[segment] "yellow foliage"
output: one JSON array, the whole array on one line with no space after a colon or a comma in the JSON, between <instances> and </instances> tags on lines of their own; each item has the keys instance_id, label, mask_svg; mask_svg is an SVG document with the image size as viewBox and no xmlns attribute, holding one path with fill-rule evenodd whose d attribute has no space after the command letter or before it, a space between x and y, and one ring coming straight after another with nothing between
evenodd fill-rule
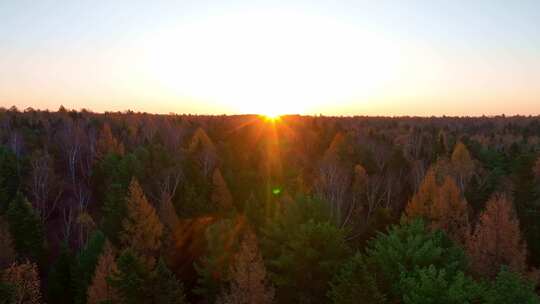
<instances>
[{"instance_id":1,"label":"yellow foliage","mask_svg":"<svg viewBox=\"0 0 540 304\"><path fill-rule=\"evenodd\" d=\"M121 239L124 245L132 248L141 255L146 261L149 266L153 265L155 261L154 256L161 246L161 239L163 231L163 226L158 217L154 208L148 202L137 180L133 179L130 184L128 196L126 201L127 211L127 216L122 223L123 227L123 231L121 235Z\"/></svg>"}]
</instances>

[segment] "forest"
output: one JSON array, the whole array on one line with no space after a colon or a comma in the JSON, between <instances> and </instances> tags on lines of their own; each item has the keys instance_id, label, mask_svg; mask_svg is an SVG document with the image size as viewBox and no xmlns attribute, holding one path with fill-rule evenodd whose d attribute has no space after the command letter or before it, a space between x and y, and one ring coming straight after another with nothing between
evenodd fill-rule
<instances>
[{"instance_id":1,"label":"forest","mask_svg":"<svg viewBox=\"0 0 540 304\"><path fill-rule=\"evenodd\" d=\"M49 111L11 108L0 108L0 303L120 304L149 303L246 303L338 303L473 304L539 303L540 262L540 116L449 117L339 117L289 115L273 118L255 115L161 115L128 111L98 113L65 109Z\"/></svg>"}]
</instances>

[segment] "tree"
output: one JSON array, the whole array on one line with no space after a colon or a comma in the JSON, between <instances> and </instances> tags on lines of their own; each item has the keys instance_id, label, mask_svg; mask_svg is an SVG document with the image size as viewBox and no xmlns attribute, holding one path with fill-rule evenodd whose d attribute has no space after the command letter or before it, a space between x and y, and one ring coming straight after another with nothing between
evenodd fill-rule
<instances>
[{"instance_id":1,"label":"tree","mask_svg":"<svg viewBox=\"0 0 540 304\"><path fill-rule=\"evenodd\" d=\"M74 271L75 301L76 304L86 304L88 295L87 294L88 286L92 283L92 279L96 270L100 256L104 250L106 242L105 235L98 229L90 238L86 245L82 250L77 257Z\"/></svg>"},{"instance_id":2,"label":"tree","mask_svg":"<svg viewBox=\"0 0 540 304\"><path fill-rule=\"evenodd\" d=\"M97 145L96 157L101 158L110 153L120 155L124 155L124 148L123 144L116 139L112 133L109 123L104 123L100 133Z\"/></svg>"},{"instance_id":3,"label":"tree","mask_svg":"<svg viewBox=\"0 0 540 304\"><path fill-rule=\"evenodd\" d=\"M220 170L217 167L214 171L212 179L213 183L213 188L211 196L212 201L219 210L230 210L233 206L233 199L226 182L222 175Z\"/></svg>"},{"instance_id":4,"label":"tree","mask_svg":"<svg viewBox=\"0 0 540 304\"><path fill-rule=\"evenodd\" d=\"M20 263L14 263L5 270L3 274L3 280L12 286L13 293L13 303L41 304L42 302L41 297L39 276L36 264L27 261Z\"/></svg>"},{"instance_id":5,"label":"tree","mask_svg":"<svg viewBox=\"0 0 540 304\"><path fill-rule=\"evenodd\" d=\"M428 230L422 220L417 219L411 222L404 222L400 225L391 227L386 234L379 233L376 239L370 241L366 250L367 256L374 264L377 270L380 290L386 294L390 300L400 299L402 294L402 288L399 283L402 276L417 269L428 267L432 265L439 269L444 269L447 274L452 275L459 271L464 271L466 263L465 255L462 249L454 245L450 239L440 230L432 231Z\"/></svg>"},{"instance_id":6,"label":"tree","mask_svg":"<svg viewBox=\"0 0 540 304\"><path fill-rule=\"evenodd\" d=\"M170 231L174 231L178 225L180 221L174 206L169 196L165 195L167 196L162 196L158 209L159 218L166 228Z\"/></svg>"},{"instance_id":7,"label":"tree","mask_svg":"<svg viewBox=\"0 0 540 304\"><path fill-rule=\"evenodd\" d=\"M458 142L455 147L451 157L451 160L453 168L456 172L458 184L462 193L464 193L465 188L467 184L472 176L474 172L475 165L466 146L462 142Z\"/></svg>"},{"instance_id":8,"label":"tree","mask_svg":"<svg viewBox=\"0 0 540 304\"><path fill-rule=\"evenodd\" d=\"M111 286L108 279L111 275L117 271L117 267L112 249L110 244L106 243L100 256L90 285L87 291L87 304L98 304L109 301L114 302L117 298L116 293Z\"/></svg>"},{"instance_id":9,"label":"tree","mask_svg":"<svg viewBox=\"0 0 540 304\"><path fill-rule=\"evenodd\" d=\"M49 303L61 303L68 304L73 303L74 297L74 288L78 287L72 284L74 281L74 271L75 261L73 255L65 242L61 247L59 257L52 266L48 276L47 297Z\"/></svg>"},{"instance_id":10,"label":"tree","mask_svg":"<svg viewBox=\"0 0 540 304\"><path fill-rule=\"evenodd\" d=\"M442 186L438 188L437 196L435 199L432 211L432 216L433 220L431 224L431 228L436 229L440 229L446 232L450 238L460 244L464 244L469 233L468 209L467 203L461 194L453 179L447 175Z\"/></svg>"},{"instance_id":11,"label":"tree","mask_svg":"<svg viewBox=\"0 0 540 304\"><path fill-rule=\"evenodd\" d=\"M512 304L516 303L533 304L540 304L540 299L535 292L534 284L525 279L517 273L509 271L508 269L503 267L489 288L485 295L484 303L489 304Z\"/></svg>"},{"instance_id":12,"label":"tree","mask_svg":"<svg viewBox=\"0 0 540 304\"><path fill-rule=\"evenodd\" d=\"M323 303L328 288L328 284L335 271L346 259L350 251L345 240L346 231L337 227L328 221L316 220L322 218L316 214L320 211L313 207L317 202L308 200L304 203L300 200L290 204L299 206L312 207L297 211L296 207L291 206L265 229L264 252L270 279L276 288L276 298L278 302L293 303ZM328 219L328 214L322 216Z\"/></svg>"},{"instance_id":13,"label":"tree","mask_svg":"<svg viewBox=\"0 0 540 304\"><path fill-rule=\"evenodd\" d=\"M424 218L432 229L443 229L453 240L463 244L469 232L468 212L467 203L461 194L453 179L449 175L445 176L443 184L438 186L435 170L429 170L417 193L413 197L406 207L406 213L409 218L413 218L420 217Z\"/></svg>"},{"instance_id":14,"label":"tree","mask_svg":"<svg viewBox=\"0 0 540 304\"><path fill-rule=\"evenodd\" d=\"M503 195L495 195L487 204L486 209L482 214L473 235L468 240L467 245L468 253L471 259L472 268L477 274L493 278L496 276L501 266L505 265L509 266L511 270L520 273L526 272L526 246L521 237L519 222L516 217L511 202Z\"/></svg>"},{"instance_id":15,"label":"tree","mask_svg":"<svg viewBox=\"0 0 540 304\"><path fill-rule=\"evenodd\" d=\"M125 304L148 303L150 294L148 293L149 274L144 262L140 260L132 249L125 249L118 259L117 264L118 269L112 275L108 281L117 293L121 303Z\"/></svg>"},{"instance_id":16,"label":"tree","mask_svg":"<svg viewBox=\"0 0 540 304\"><path fill-rule=\"evenodd\" d=\"M208 300L213 303L219 292L222 285L226 282L227 274L238 246L239 238L245 227L245 217L239 217L224 219L211 224L205 230L204 236L206 243L206 250L204 254L195 265L196 270L199 276L197 280L198 286L194 291Z\"/></svg>"},{"instance_id":17,"label":"tree","mask_svg":"<svg viewBox=\"0 0 540 304\"><path fill-rule=\"evenodd\" d=\"M17 164L18 162L16 155L4 146L0 146L0 214L4 213L8 207L8 205L14 198L19 188L20 180Z\"/></svg>"},{"instance_id":18,"label":"tree","mask_svg":"<svg viewBox=\"0 0 540 304\"><path fill-rule=\"evenodd\" d=\"M175 276L167 267L163 259L159 259L156 268L153 273L152 278L153 289L152 290L153 299L153 303L160 304L182 304L187 303L184 292L183 285L177 280Z\"/></svg>"},{"instance_id":19,"label":"tree","mask_svg":"<svg viewBox=\"0 0 540 304\"><path fill-rule=\"evenodd\" d=\"M0 269L2 269L14 261L16 257L16 253L13 245L13 241L10 233L8 224L0 215Z\"/></svg>"},{"instance_id":20,"label":"tree","mask_svg":"<svg viewBox=\"0 0 540 304\"><path fill-rule=\"evenodd\" d=\"M137 253L142 255L144 263L151 267L155 262L154 257L161 245L161 239L163 231L163 226L158 217L155 210L148 202L137 180L133 179L129 187L128 194L126 201L127 211L127 215L123 222L123 231L121 237L123 244L134 249Z\"/></svg>"},{"instance_id":21,"label":"tree","mask_svg":"<svg viewBox=\"0 0 540 304\"><path fill-rule=\"evenodd\" d=\"M241 240L239 250L234 257L234 261L229 270L229 289L223 291L221 295L218 299L217 303L228 304L246 304L255 303L268 304L272 303L274 295L274 290L270 285L266 276L266 271L262 257L259 251L256 236L253 231L249 230L245 231L243 239Z\"/></svg>"},{"instance_id":22,"label":"tree","mask_svg":"<svg viewBox=\"0 0 540 304\"><path fill-rule=\"evenodd\" d=\"M42 226L39 217L30 204L19 192L10 204L6 215L9 226L10 233L14 238L14 246L19 255L34 258L40 258L42 254L44 238L43 235Z\"/></svg>"},{"instance_id":23,"label":"tree","mask_svg":"<svg viewBox=\"0 0 540 304\"><path fill-rule=\"evenodd\" d=\"M400 283L403 300L403 304L449 304L478 303L484 291L482 287L470 278L465 276L461 271L454 274L450 274L446 273L445 269L438 269L433 265L426 268L416 269L413 272L405 273L401 276Z\"/></svg>"},{"instance_id":24,"label":"tree","mask_svg":"<svg viewBox=\"0 0 540 304\"><path fill-rule=\"evenodd\" d=\"M367 259L361 254L357 253L343 265L339 271L334 277L330 285L328 296L333 304L355 304L361 299L362 303L369 304L382 304L386 303L386 298L383 292L379 291L377 273L374 264Z\"/></svg>"}]
</instances>

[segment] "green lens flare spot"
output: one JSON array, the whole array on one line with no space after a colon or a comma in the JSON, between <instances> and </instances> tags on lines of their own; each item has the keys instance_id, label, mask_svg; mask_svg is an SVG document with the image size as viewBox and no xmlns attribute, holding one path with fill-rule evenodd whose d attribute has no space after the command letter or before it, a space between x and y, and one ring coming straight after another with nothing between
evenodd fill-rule
<instances>
[{"instance_id":1,"label":"green lens flare spot","mask_svg":"<svg viewBox=\"0 0 540 304\"><path fill-rule=\"evenodd\" d=\"M278 195L282 192L281 188L273 188L272 190L272 194L274 195Z\"/></svg>"}]
</instances>

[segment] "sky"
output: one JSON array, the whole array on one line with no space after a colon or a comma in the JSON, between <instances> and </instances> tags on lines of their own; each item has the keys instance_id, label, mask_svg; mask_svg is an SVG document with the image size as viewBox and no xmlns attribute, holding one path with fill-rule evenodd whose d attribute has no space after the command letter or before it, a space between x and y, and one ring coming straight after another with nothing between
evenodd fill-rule
<instances>
[{"instance_id":1,"label":"sky","mask_svg":"<svg viewBox=\"0 0 540 304\"><path fill-rule=\"evenodd\" d=\"M126 0L104 1L0 0L0 106L57 110L61 104L70 109L86 108L97 112L130 110L163 113L226 114L252 113L265 114L382 115L390 116L409 115L540 115L540 0L498 1L406 1L324 1L320 0L256 1L224 0L210 1L148 1Z\"/></svg>"}]
</instances>

